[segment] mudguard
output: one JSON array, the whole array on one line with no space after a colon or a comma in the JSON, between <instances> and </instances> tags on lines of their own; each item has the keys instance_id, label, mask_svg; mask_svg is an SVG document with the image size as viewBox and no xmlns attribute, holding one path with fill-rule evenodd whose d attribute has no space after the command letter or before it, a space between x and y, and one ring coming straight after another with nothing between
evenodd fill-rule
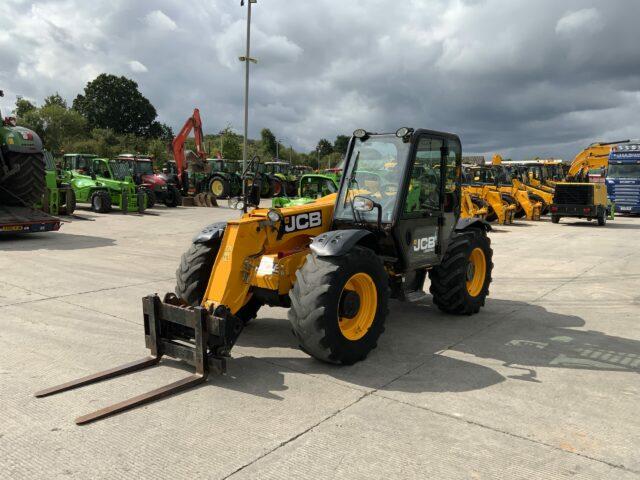
<instances>
[{"instance_id":1,"label":"mudguard","mask_svg":"<svg viewBox=\"0 0 640 480\"><path fill-rule=\"evenodd\" d=\"M224 234L226 228L227 222L217 222L207 226L193 238L193 243L207 243L213 240L217 239L221 239Z\"/></svg>"},{"instance_id":2,"label":"mudguard","mask_svg":"<svg viewBox=\"0 0 640 480\"><path fill-rule=\"evenodd\" d=\"M43 147L42 141L36 133L26 128L18 126L14 127L3 127L0 125L0 141L5 152L26 153L42 153Z\"/></svg>"},{"instance_id":3,"label":"mudguard","mask_svg":"<svg viewBox=\"0 0 640 480\"><path fill-rule=\"evenodd\" d=\"M373 234L372 232L361 229L347 229L345 230L337 230L328 232L315 237L310 245L310 249L318 256L340 256L346 253L363 238Z\"/></svg>"},{"instance_id":4,"label":"mudguard","mask_svg":"<svg viewBox=\"0 0 640 480\"><path fill-rule=\"evenodd\" d=\"M457 223L455 229L456 231L460 231L465 230L471 228L481 228L487 231L492 231L492 227L489 222L483 219L471 217L469 218L460 218Z\"/></svg>"}]
</instances>

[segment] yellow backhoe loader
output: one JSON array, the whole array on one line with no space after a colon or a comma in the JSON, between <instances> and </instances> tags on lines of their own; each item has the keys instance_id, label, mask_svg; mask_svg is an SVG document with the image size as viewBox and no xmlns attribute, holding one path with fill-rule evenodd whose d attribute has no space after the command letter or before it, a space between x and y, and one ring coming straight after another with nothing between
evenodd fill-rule
<instances>
[{"instance_id":1,"label":"yellow backhoe loader","mask_svg":"<svg viewBox=\"0 0 640 480\"><path fill-rule=\"evenodd\" d=\"M479 197L471 195L467 189L463 187L462 189L461 204L461 210L460 214L461 218L475 218L486 219L489 212L489 206L484 200Z\"/></svg>"},{"instance_id":2,"label":"yellow backhoe loader","mask_svg":"<svg viewBox=\"0 0 640 480\"><path fill-rule=\"evenodd\" d=\"M470 195L482 199L486 204L488 209L488 213L486 217L487 221L502 224L513 224L517 208L517 202L510 195L501 193L493 180L493 174L485 167L474 165L465 165L463 169L463 179L464 177L463 189ZM491 176L491 180L486 179L489 173Z\"/></svg>"},{"instance_id":3,"label":"yellow backhoe loader","mask_svg":"<svg viewBox=\"0 0 640 480\"><path fill-rule=\"evenodd\" d=\"M460 219L461 143L457 135L429 130L402 128L391 134L374 134L361 129L355 131L348 146L344 168L338 192L303 205L284 208L253 209L236 220L210 225L197 235L178 267L175 294L167 294L162 301L156 294L143 299L145 343L152 353L149 357L38 392L36 396L43 397L158 364L165 355L193 365L196 373L176 382L75 419L78 425L94 421L204 382L210 372L224 372L226 359L246 323L256 317L262 304L289 308L288 319L302 350L321 361L349 365L364 359L376 345L384 329L390 298L413 302L425 297L423 286L428 275L433 302L442 312L464 315L476 314L484 304L491 280L492 252L487 232L492 227L479 218ZM245 189L243 207L259 204L260 181ZM379 159L393 156L394 167L386 169Z\"/></svg>"}]
</instances>

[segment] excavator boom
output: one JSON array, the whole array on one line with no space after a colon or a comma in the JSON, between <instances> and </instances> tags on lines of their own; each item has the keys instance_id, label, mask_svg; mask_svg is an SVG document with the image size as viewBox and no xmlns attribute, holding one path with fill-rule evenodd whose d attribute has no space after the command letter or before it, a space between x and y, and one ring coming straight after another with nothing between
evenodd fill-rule
<instances>
[{"instance_id":1,"label":"excavator boom","mask_svg":"<svg viewBox=\"0 0 640 480\"><path fill-rule=\"evenodd\" d=\"M182 183L183 174L187 167L185 156L184 146L191 132L194 131L196 155L204 161L207 156L204 148L202 123L198 107L195 108L191 117L189 117L179 132L175 137L172 143L173 156L176 163L176 167L178 179Z\"/></svg>"}]
</instances>

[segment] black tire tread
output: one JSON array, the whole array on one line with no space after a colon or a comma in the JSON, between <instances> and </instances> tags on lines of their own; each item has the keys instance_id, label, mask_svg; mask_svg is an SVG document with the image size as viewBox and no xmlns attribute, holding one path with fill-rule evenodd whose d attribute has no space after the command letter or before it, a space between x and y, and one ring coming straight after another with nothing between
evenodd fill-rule
<instances>
[{"instance_id":1,"label":"black tire tread","mask_svg":"<svg viewBox=\"0 0 640 480\"><path fill-rule=\"evenodd\" d=\"M349 254L338 257L317 257L312 253L307 255L305 263L296 273L296 281L289 293L291 304L288 315L294 333L303 351L320 360L330 363L352 364L362 360L376 347L378 338L384 331L384 321L388 313L388 299L390 294L388 282L382 261L372 250L356 245ZM368 263L379 268L384 275L384 287L378 293L380 319L370 331L371 337L367 340L371 342L364 350L341 350L336 344L332 345L330 336L323 326L322 321L326 306L330 301L330 297L336 293L331 290L336 283L338 271L349 264L354 258L363 259Z\"/></svg>"},{"instance_id":2,"label":"black tire tread","mask_svg":"<svg viewBox=\"0 0 640 480\"><path fill-rule=\"evenodd\" d=\"M492 250L490 246L490 239L484 230L472 229L472 230L456 234L449 245L441 264L428 271L431 282L430 289L435 304L442 312L459 315L469 315L477 313L485 303L485 299L489 292L493 267L492 258ZM487 261L486 280L482 292L475 298L469 296L466 287L466 270L469 254L472 249L482 244L484 239L486 243L485 253Z\"/></svg>"},{"instance_id":3,"label":"black tire tread","mask_svg":"<svg viewBox=\"0 0 640 480\"><path fill-rule=\"evenodd\" d=\"M41 154L29 154L10 152L5 154L5 158L11 170L15 165L21 165L18 171L3 181L0 185L0 203L8 205L20 206L24 205L31 206L42 199L45 189L45 167L44 156Z\"/></svg>"},{"instance_id":4,"label":"black tire tread","mask_svg":"<svg viewBox=\"0 0 640 480\"><path fill-rule=\"evenodd\" d=\"M108 213L112 210L111 198L108 192L104 190L98 190L91 195L91 209L97 213ZM94 197L98 196L102 198L102 204L100 209L94 209Z\"/></svg>"}]
</instances>

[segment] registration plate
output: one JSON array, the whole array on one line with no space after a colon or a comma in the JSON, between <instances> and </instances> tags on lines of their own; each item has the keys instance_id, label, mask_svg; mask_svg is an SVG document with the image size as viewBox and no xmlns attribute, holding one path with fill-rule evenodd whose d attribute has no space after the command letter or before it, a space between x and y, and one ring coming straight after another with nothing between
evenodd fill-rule
<instances>
[{"instance_id":1,"label":"registration plate","mask_svg":"<svg viewBox=\"0 0 640 480\"><path fill-rule=\"evenodd\" d=\"M19 225L15 226L4 226L2 227L2 231L22 231L24 227Z\"/></svg>"},{"instance_id":2,"label":"registration plate","mask_svg":"<svg viewBox=\"0 0 640 480\"><path fill-rule=\"evenodd\" d=\"M629 211L633 208L630 206L621 206L620 209L622 211Z\"/></svg>"}]
</instances>

